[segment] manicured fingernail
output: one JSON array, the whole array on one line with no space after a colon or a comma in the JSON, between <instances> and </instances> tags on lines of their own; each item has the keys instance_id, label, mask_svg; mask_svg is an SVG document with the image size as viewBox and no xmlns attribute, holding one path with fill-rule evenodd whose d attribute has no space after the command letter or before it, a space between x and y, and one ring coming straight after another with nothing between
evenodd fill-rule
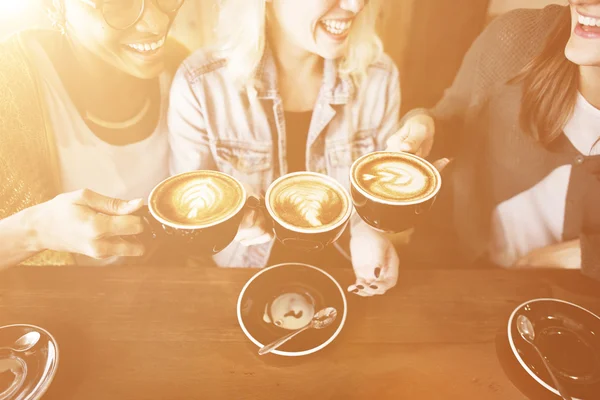
<instances>
[{"instance_id":1,"label":"manicured fingernail","mask_svg":"<svg viewBox=\"0 0 600 400\"><path fill-rule=\"evenodd\" d=\"M365 289L363 288L365 287L361 285L357 285L356 287L361 290Z\"/></svg>"},{"instance_id":2,"label":"manicured fingernail","mask_svg":"<svg viewBox=\"0 0 600 400\"><path fill-rule=\"evenodd\" d=\"M128 201L128 204L131 205L136 205L142 202L144 200L140 198L139 198L137 199L136 199Z\"/></svg>"},{"instance_id":3,"label":"manicured fingernail","mask_svg":"<svg viewBox=\"0 0 600 400\"><path fill-rule=\"evenodd\" d=\"M359 289L355 289L351 292L354 293L355 293L355 294L359 292Z\"/></svg>"},{"instance_id":4,"label":"manicured fingernail","mask_svg":"<svg viewBox=\"0 0 600 400\"><path fill-rule=\"evenodd\" d=\"M381 268L377 267L374 272L376 278L379 278L381 272Z\"/></svg>"},{"instance_id":5,"label":"manicured fingernail","mask_svg":"<svg viewBox=\"0 0 600 400\"><path fill-rule=\"evenodd\" d=\"M379 288L375 285L371 285L370 288L376 290Z\"/></svg>"}]
</instances>

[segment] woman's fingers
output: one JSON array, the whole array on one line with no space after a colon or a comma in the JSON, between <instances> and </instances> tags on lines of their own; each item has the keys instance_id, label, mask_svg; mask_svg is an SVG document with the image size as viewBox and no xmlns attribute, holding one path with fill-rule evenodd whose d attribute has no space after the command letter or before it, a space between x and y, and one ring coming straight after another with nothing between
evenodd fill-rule
<instances>
[{"instance_id":1,"label":"woman's fingers","mask_svg":"<svg viewBox=\"0 0 600 400\"><path fill-rule=\"evenodd\" d=\"M448 165L451 161L451 160L447 158L444 158L437 160L432 163L435 168L440 172L442 172Z\"/></svg>"},{"instance_id":2,"label":"woman's fingers","mask_svg":"<svg viewBox=\"0 0 600 400\"><path fill-rule=\"evenodd\" d=\"M273 234L269 233L263 233L263 234L257 237L251 239L243 240L239 241L242 245L247 247L252 246L264 244L270 242L273 238Z\"/></svg>"},{"instance_id":3,"label":"woman's fingers","mask_svg":"<svg viewBox=\"0 0 600 400\"><path fill-rule=\"evenodd\" d=\"M130 215L116 216L112 216L104 214L96 214L95 221L96 229L98 229L98 237L123 236L134 235L141 234L144 230L144 226L141 217Z\"/></svg>"},{"instance_id":4,"label":"woman's fingers","mask_svg":"<svg viewBox=\"0 0 600 400\"><path fill-rule=\"evenodd\" d=\"M113 238L101 239L91 242L88 250L84 254L90 257L98 259L103 259L115 256L122 257L139 257L144 255L145 251L144 245L137 241L131 240L126 240L120 237L111 237Z\"/></svg>"},{"instance_id":5,"label":"woman's fingers","mask_svg":"<svg viewBox=\"0 0 600 400\"><path fill-rule=\"evenodd\" d=\"M257 245L266 243L273 239L273 233L267 229L267 224L261 212L255 209L251 209L246 212L243 218L235 240L241 243L242 245L247 246Z\"/></svg>"},{"instance_id":6,"label":"woman's fingers","mask_svg":"<svg viewBox=\"0 0 600 400\"><path fill-rule=\"evenodd\" d=\"M386 151L406 152L415 154L421 157L427 157L431 151L433 146L435 130L435 123L429 115L423 114L417 114L407 120L398 132L390 137L386 143Z\"/></svg>"}]
</instances>

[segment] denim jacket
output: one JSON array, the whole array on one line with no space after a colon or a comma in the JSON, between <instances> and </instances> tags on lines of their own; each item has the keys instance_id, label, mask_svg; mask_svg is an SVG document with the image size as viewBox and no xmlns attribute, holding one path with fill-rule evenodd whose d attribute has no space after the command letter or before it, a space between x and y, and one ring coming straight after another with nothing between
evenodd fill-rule
<instances>
[{"instance_id":1,"label":"denim jacket","mask_svg":"<svg viewBox=\"0 0 600 400\"><path fill-rule=\"evenodd\" d=\"M225 59L215 58L209 51L199 50L190 56L181 66L174 79L170 96L169 129L171 152L170 174L202 169L214 169L227 173L244 183L254 195L264 195L269 185L278 177L287 173L286 154L286 133L283 104L278 90L275 62L270 51L266 51L255 75L259 83L257 91L241 91L228 76ZM369 68L367 76L357 88L351 80L339 77L336 60L325 60L323 83L313 113L307 143L306 170L326 174L338 180L348 191L350 187L349 173L352 162L363 154L383 149L389 136L397 132L399 125L400 93L398 70L388 55L384 55ZM273 243L247 247L235 242L213 258L221 267L266 267Z\"/></svg>"}]
</instances>

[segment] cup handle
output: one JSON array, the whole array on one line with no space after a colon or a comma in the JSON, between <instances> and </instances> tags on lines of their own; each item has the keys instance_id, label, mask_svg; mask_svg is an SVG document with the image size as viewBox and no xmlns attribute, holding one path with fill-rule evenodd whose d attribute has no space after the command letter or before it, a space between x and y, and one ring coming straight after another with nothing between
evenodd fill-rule
<instances>
[{"instance_id":1,"label":"cup handle","mask_svg":"<svg viewBox=\"0 0 600 400\"><path fill-rule=\"evenodd\" d=\"M15 376L14 380L10 386L0 394L0 400L7 400L13 398L15 394L21 387L25 381L27 372L26 366L23 361L19 358L13 356L5 358L0 359L0 373L5 372L10 370Z\"/></svg>"},{"instance_id":2,"label":"cup handle","mask_svg":"<svg viewBox=\"0 0 600 400\"><path fill-rule=\"evenodd\" d=\"M160 230L155 227L156 222L150 212L148 206L144 205L137 211L132 214L141 217L143 222L144 228L144 232L135 236L139 239L144 243L148 243L158 239L158 233Z\"/></svg>"},{"instance_id":3,"label":"cup handle","mask_svg":"<svg viewBox=\"0 0 600 400\"><path fill-rule=\"evenodd\" d=\"M164 243L165 234L161 224L157 221L154 218L145 204L144 206L132 214L142 218L145 231L132 237L141 243L146 249L145 255L140 258L141 262L146 262L152 258L160 249Z\"/></svg>"},{"instance_id":4,"label":"cup handle","mask_svg":"<svg viewBox=\"0 0 600 400\"><path fill-rule=\"evenodd\" d=\"M434 196L432 200L427 207L425 207L421 204L418 204L415 209L415 214L420 215L426 212L429 212L433 207L437 198L437 196Z\"/></svg>"}]
</instances>

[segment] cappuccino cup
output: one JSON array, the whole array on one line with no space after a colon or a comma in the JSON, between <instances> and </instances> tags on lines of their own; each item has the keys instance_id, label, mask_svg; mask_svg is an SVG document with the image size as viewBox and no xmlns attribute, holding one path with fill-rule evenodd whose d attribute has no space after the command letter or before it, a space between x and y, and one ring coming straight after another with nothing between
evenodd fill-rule
<instances>
[{"instance_id":1,"label":"cappuccino cup","mask_svg":"<svg viewBox=\"0 0 600 400\"><path fill-rule=\"evenodd\" d=\"M191 255L213 255L223 250L232 242L236 235L248 202L245 188L238 180L224 173L211 170L199 170L180 174L167 178L156 186L149 195L147 209L141 212L146 224L146 232L144 236L146 240L157 240L160 245L166 245L175 251L181 251Z\"/></svg>"},{"instance_id":2,"label":"cappuccino cup","mask_svg":"<svg viewBox=\"0 0 600 400\"><path fill-rule=\"evenodd\" d=\"M263 206L266 210L273 224L275 237L282 243L287 246L306 251L318 251L335 242L343 233L349 221L352 211L352 202L349 194L342 185L333 178L326 175L312 172L295 172L283 176L274 181L267 190Z\"/></svg>"},{"instance_id":3,"label":"cappuccino cup","mask_svg":"<svg viewBox=\"0 0 600 400\"><path fill-rule=\"evenodd\" d=\"M354 207L361 219L374 228L382 232L396 233L404 231L415 226L422 215L430 210L441 187L442 179L438 170L430 163L422 158L409 153L380 151L367 154L357 159L353 164L350 172L351 194Z\"/></svg>"}]
</instances>

